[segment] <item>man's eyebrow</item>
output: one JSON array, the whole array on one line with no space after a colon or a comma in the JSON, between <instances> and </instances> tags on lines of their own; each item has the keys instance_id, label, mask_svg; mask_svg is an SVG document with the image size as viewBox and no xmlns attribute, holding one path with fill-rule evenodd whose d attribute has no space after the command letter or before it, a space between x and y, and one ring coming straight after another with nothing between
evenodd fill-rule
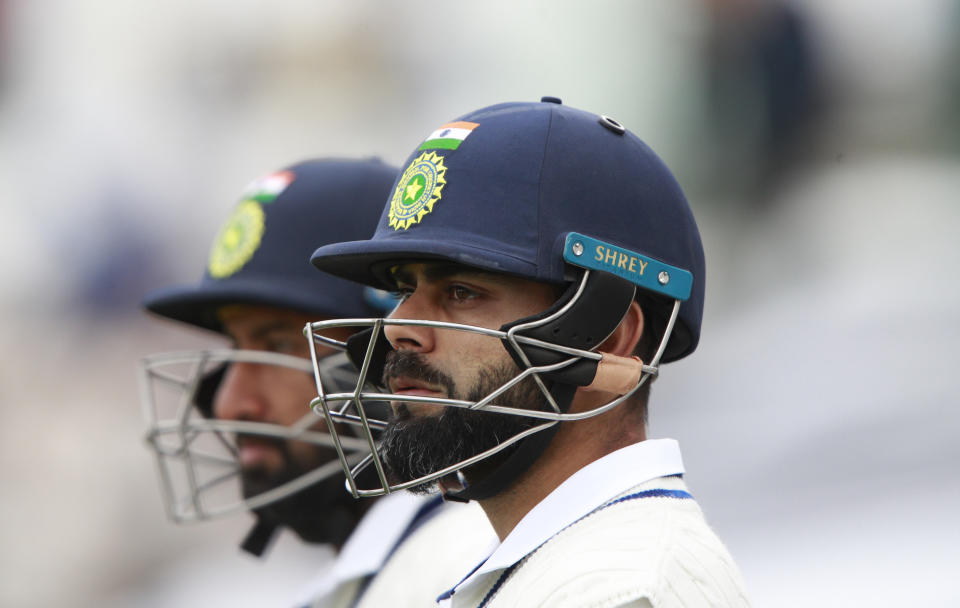
<instances>
[{"instance_id":1,"label":"man's eyebrow","mask_svg":"<svg viewBox=\"0 0 960 608\"><path fill-rule=\"evenodd\" d=\"M273 332L284 331L294 331L299 332L301 328L288 321L279 319L264 322L255 326L249 333L248 337L252 340L259 340L264 338ZM229 334L228 335L232 341L237 342L237 337Z\"/></svg>"},{"instance_id":2,"label":"man's eyebrow","mask_svg":"<svg viewBox=\"0 0 960 608\"><path fill-rule=\"evenodd\" d=\"M252 337L260 338L277 331L294 331L299 334L302 329L303 328L296 324L286 320L273 320L257 327L251 333Z\"/></svg>"}]
</instances>

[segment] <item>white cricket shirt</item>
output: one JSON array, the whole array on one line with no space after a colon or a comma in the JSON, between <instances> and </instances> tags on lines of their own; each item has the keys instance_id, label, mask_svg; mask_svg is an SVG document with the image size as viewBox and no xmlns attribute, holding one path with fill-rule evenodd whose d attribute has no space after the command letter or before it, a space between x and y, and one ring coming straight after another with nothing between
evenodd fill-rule
<instances>
[{"instance_id":1,"label":"white cricket shirt","mask_svg":"<svg viewBox=\"0 0 960 608\"><path fill-rule=\"evenodd\" d=\"M382 497L368 510L342 548L332 568L322 573L301 591L297 605L319 606L332 608L338 604L337 593L343 586L357 581L377 572L406 529L429 498L416 496L407 492L399 492Z\"/></svg>"},{"instance_id":2,"label":"white cricket shirt","mask_svg":"<svg viewBox=\"0 0 960 608\"><path fill-rule=\"evenodd\" d=\"M591 463L567 479L525 515L510 533L477 568L454 587L438 598L441 608L452 607L452 596L477 584L484 584L486 575L512 566L562 530L615 497L642 483L661 477L684 474L684 469L678 443L672 439L656 439L641 442L622 448Z\"/></svg>"}]
</instances>

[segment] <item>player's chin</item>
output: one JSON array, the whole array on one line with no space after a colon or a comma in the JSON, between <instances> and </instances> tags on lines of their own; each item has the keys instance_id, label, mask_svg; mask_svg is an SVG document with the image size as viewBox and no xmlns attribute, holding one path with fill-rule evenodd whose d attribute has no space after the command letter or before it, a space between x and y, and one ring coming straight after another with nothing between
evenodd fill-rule
<instances>
[{"instance_id":1,"label":"player's chin","mask_svg":"<svg viewBox=\"0 0 960 608\"><path fill-rule=\"evenodd\" d=\"M397 466L397 459L388 457L385 462L386 468L386 475L388 483L393 486L407 483L427 474L422 471L413 472L408 468L404 466ZM435 494L440 491L440 487L436 479L411 486L405 489L414 495L426 495Z\"/></svg>"},{"instance_id":2,"label":"player's chin","mask_svg":"<svg viewBox=\"0 0 960 608\"><path fill-rule=\"evenodd\" d=\"M251 471L242 473L242 493L244 498L249 499L260 495L276 488L282 485L283 481L274 477Z\"/></svg>"}]
</instances>

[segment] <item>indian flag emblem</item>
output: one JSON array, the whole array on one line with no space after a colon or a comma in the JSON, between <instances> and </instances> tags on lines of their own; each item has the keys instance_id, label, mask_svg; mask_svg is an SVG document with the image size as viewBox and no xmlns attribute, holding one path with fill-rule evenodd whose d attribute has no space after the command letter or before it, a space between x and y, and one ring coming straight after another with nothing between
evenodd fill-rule
<instances>
[{"instance_id":1,"label":"indian flag emblem","mask_svg":"<svg viewBox=\"0 0 960 608\"><path fill-rule=\"evenodd\" d=\"M443 157L431 152L424 152L411 163L403 173L392 196L388 216L390 225L396 230L405 230L411 226L420 222L423 217L432 211L435 204L441 197L442 190L445 184L445 173L447 168L443 163Z\"/></svg>"},{"instance_id":2,"label":"indian flag emblem","mask_svg":"<svg viewBox=\"0 0 960 608\"><path fill-rule=\"evenodd\" d=\"M248 185L241 197L246 200L255 200L262 203L270 203L290 185L294 181L295 177L294 173L290 171L280 171L262 177L255 180Z\"/></svg>"},{"instance_id":3,"label":"indian flag emblem","mask_svg":"<svg viewBox=\"0 0 960 608\"><path fill-rule=\"evenodd\" d=\"M459 146L473 131L480 124L471 122L458 121L445 124L430 134L426 140L419 146L418 150L437 149L456 150Z\"/></svg>"}]
</instances>

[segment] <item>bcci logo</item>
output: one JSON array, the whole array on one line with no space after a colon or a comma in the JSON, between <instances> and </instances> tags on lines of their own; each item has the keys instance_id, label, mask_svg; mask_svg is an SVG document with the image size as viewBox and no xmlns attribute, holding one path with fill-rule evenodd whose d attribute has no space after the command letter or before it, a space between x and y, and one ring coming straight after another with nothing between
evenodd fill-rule
<instances>
[{"instance_id":1,"label":"bcci logo","mask_svg":"<svg viewBox=\"0 0 960 608\"><path fill-rule=\"evenodd\" d=\"M250 260L260 244L265 225L263 208L260 203L254 200L244 200L235 209L216 237L210 255L208 269L211 276L215 278L225 278L235 273Z\"/></svg>"},{"instance_id":2,"label":"bcci logo","mask_svg":"<svg viewBox=\"0 0 960 608\"><path fill-rule=\"evenodd\" d=\"M404 230L417 223L427 214L431 212L435 204L441 197L442 189L446 182L444 176L447 168L443 163L443 158L432 152L424 152L411 163L402 175L392 197L388 216L390 225L396 230Z\"/></svg>"}]
</instances>

